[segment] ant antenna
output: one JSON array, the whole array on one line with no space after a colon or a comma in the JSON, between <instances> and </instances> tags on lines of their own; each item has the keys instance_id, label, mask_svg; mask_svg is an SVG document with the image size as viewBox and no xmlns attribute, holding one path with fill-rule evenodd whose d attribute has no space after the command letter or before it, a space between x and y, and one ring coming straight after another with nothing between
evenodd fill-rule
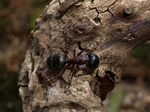
<instances>
[{"instance_id":1,"label":"ant antenna","mask_svg":"<svg viewBox=\"0 0 150 112\"><path fill-rule=\"evenodd\" d=\"M68 60L68 55L66 53L63 48L59 47L62 51Z\"/></svg>"}]
</instances>

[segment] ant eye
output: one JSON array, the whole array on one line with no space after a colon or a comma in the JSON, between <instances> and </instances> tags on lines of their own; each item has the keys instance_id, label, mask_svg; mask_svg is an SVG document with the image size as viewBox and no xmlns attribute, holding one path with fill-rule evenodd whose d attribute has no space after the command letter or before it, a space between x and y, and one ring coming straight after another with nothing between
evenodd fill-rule
<instances>
[{"instance_id":1,"label":"ant eye","mask_svg":"<svg viewBox=\"0 0 150 112\"><path fill-rule=\"evenodd\" d=\"M92 53L88 55L89 60L86 65L88 68L93 69L97 68L99 64L99 57L95 54Z\"/></svg>"}]
</instances>

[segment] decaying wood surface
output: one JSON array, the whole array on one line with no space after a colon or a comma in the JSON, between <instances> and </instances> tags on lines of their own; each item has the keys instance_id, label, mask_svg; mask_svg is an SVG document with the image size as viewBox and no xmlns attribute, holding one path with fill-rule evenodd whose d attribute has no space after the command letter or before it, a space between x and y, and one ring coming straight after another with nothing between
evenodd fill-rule
<instances>
[{"instance_id":1,"label":"decaying wood surface","mask_svg":"<svg viewBox=\"0 0 150 112\"><path fill-rule=\"evenodd\" d=\"M52 0L48 6L47 5L42 15L36 21L34 30L31 33L32 45L27 51L20 75L19 80L19 92L22 99L23 107L24 112L86 112L106 112L107 110L103 106L102 101L106 99L107 93L111 91L114 87L116 83L120 82L121 73L128 62L128 57L133 49L137 46L149 40L150 40L150 0L65 0ZM88 68L83 65L84 70L76 67L70 69L66 69L62 76L59 75L62 70L51 70L47 68L46 61L48 56L54 54L58 53L62 53L60 47L64 49L67 53L68 57L73 57L74 49L78 54L81 50L78 48L83 47L83 53L87 54L90 52L95 53L99 57L100 61L99 67L89 72ZM74 76L71 81L71 85L68 90L65 89L69 86L65 82L70 82L70 71L72 70ZM80 46L77 45L81 42Z\"/></svg>"}]
</instances>

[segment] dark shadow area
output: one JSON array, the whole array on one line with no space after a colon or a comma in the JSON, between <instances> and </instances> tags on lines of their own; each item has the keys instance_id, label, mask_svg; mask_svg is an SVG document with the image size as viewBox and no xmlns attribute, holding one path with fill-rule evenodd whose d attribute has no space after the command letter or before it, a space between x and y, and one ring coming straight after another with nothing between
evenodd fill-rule
<instances>
[{"instance_id":1,"label":"dark shadow area","mask_svg":"<svg viewBox=\"0 0 150 112\"><path fill-rule=\"evenodd\" d=\"M35 22L36 18L38 18L43 11L46 5L49 4L50 0L1 0L0 3L0 112L22 112L21 101L18 90L18 78L21 67L21 65L24 59L26 51L30 45L30 32L34 27Z\"/></svg>"}]
</instances>

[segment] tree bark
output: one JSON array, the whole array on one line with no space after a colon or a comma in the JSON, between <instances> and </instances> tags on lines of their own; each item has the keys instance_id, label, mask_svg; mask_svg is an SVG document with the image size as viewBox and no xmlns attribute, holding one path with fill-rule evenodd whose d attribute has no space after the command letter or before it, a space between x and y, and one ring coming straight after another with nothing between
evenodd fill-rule
<instances>
[{"instance_id":1,"label":"tree bark","mask_svg":"<svg viewBox=\"0 0 150 112\"><path fill-rule=\"evenodd\" d=\"M72 112L70 111L79 112L85 111L92 112L105 112L108 110L103 106L102 101L106 99L108 93L114 88L115 84L119 82L121 77L121 73L127 64L130 53L135 47L149 40L150 40L150 0L64 0L52 0L48 6L47 5L42 15L36 20L35 27L31 33L32 45L27 51L19 78L19 92L22 99L23 107L23 112ZM82 66L83 70L76 67L65 68L65 67L59 70L52 70L47 67L46 62L49 55L60 53L63 54L60 47L64 49L68 57L72 59L75 49L76 55L83 50L83 54L94 53L99 57L100 63L96 69L89 70L85 65ZM73 78L71 79L70 71L73 72ZM71 83L70 88L66 81ZM64 73L60 75L63 69Z\"/></svg>"}]
</instances>

